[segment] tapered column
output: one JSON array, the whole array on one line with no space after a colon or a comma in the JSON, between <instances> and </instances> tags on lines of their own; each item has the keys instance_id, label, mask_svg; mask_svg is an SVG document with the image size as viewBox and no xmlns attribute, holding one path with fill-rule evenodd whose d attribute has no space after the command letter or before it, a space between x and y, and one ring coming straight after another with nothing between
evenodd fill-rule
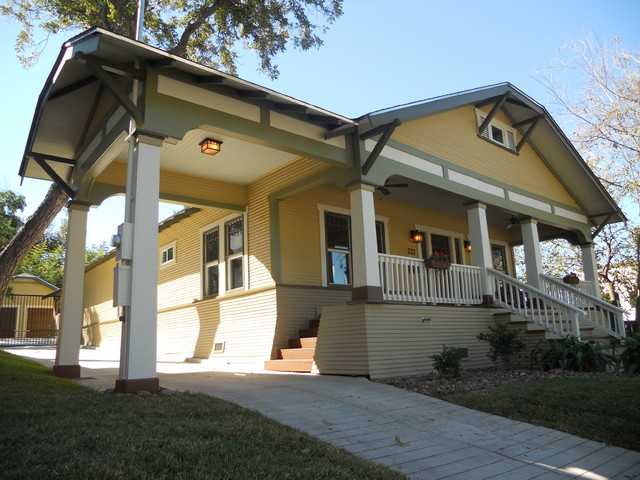
<instances>
[{"instance_id":1,"label":"tapered column","mask_svg":"<svg viewBox=\"0 0 640 480\"><path fill-rule=\"evenodd\" d=\"M523 241L525 259L526 277L527 284L539 289L541 285L540 276L542 272L542 263L540 249L540 245L537 226L537 220L530 218L520 221Z\"/></svg>"},{"instance_id":2,"label":"tapered column","mask_svg":"<svg viewBox=\"0 0 640 480\"><path fill-rule=\"evenodd\" d=\"M593 295L601 299L598 271L595 253L594 243L584 243L580 244L582 256L584 279L586 281L592 282L594 289Z\"/></svg>"},{"instance_id":3,"label":"tapered column","mask_svg":"<svg viewBox=\"0 0 640 480\"><path fill-rule=\"evenodd\" d=\"M353 277L352 300L382 301L382 291L378 266L378 257L375 219L374 196L373 198L374 187L366 184L356 184L349 189L350 194Z\"/></svg>"},{"instance_id":4,"label":"tapered column","mask_svg":"<svg viewBox=\"0 0 640 480\"><path fill-rule=\"evenodd\" d=\"M472 265L482 268L481 279L481 287L485 305L492 303L493 293L487 270L487 268L492 268L493 266L486 214L486 205L478 202L467 205L467 214L469 230L469 238L472 246L471 257Z\"/></svg>"},{"instance_id":5,"label":"tapered column","mask_svg":"<svg viewBox=\"0 0 640 480\"><path fill-rule=\"evenodd\" d=\"M56 349L56 357L53 372L57 377L72 378L79 378L81 371L79 360L83 311L84 272L87 222L87 215L91 205L71 202L68 207L68 217L67 238L63 279L59 333Z\"/></svg>"},{"instance_id":6,"label":"tapered column","mask_svg":"<svg viewBox=\"0 0 640 480\"><path fill-rule=\"evenodd\" d=\"M129 226L122 229L122 249L122 268L117 279L121 297L125 299L120 302L124 313L123 318L121 352L119 377L116 383L116 391L126 393L134 393L141 390L157 392L159 388L159 382L156 373L158 249L158 218L160 155L163 139L146 134L137 133L130 141L136 142L128 165L125 222Z\"/></svg>"}]
</instances>

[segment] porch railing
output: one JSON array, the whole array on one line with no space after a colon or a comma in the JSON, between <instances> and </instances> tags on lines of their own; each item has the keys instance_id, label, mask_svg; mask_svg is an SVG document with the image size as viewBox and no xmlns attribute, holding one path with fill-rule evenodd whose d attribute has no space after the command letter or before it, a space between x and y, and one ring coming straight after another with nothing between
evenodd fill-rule
<instances>
[{"instance_id":1,"label":"porch railing","mask_svg":"<svg viewBox=\"0 0 640 480\"><path fill-rule=\"evenodd\" d=\"M560 279L545 275L540 276L542 290L548 294L582 310L584 314L582 321L603 332L617 338L624 338L625 334L624 321L623 315L625 310L610 304L587 292L588 286L582 289L566 284ZM591 291L593 291L593 285L589 282L591 286ZM584 283L581 282L578 287Z\"/></svg>"},{"instance_id":2,"label":"porch railing","mask_svg":"<svg viewBox=\"0 0 640 480\"><path fill-rule=\"evenodd\" d=\"M585 315L581 309L518 280L494 269L487 268L495 303L512 312L562 337L570 335L580 338L579 321L583 319Z\"/></svg>"},{"instance_id":3,"label":"porch railing","mask_svg":"<svg viewBox=\"0 0 640 480\"><path fill-rule=\"evenodd\" d=\"M447 270L426 269L424 260L406 257L383 254L379 254L378 264L384 299L392 301L405 301L423 303L464 305L482 304L482 296L480 282L481 268L454 264Z\"/></svg>"}]
</instances>

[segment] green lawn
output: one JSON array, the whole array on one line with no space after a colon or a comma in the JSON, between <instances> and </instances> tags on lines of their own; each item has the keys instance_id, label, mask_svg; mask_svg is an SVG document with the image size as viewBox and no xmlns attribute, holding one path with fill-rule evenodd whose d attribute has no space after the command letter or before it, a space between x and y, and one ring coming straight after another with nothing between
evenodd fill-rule
<instances>
[{"instance_id":1,"label":"green lawn","mask_svg":"<svg viewBox=\"0 0 640 480\"><path fill-rule=\"evenodd\" d=\"M146 397L104 395L70 381L53 377L50 370L38 364L0 351L0 473L3 479L57 478L70 479L142 479L146 478L193 479L400 479L405 477L386 468L365 461L293 429L279 424L257 413L202 394L178 393L173 395Z\"/></svg>"},{"instance_id":2,"label":"green lawn","mask_svg":"<svg viewBox=\"0 0 640 480\"><path fill-rule=\"evenodd\" d=\"M626 448L640 451L640 376L631 377L623 376L606 378L602 377L546 380L523 383L489 389L443 395L438 398L471 408L525 422L556 429L586 438Z\"/></svg>"}]
</instances>

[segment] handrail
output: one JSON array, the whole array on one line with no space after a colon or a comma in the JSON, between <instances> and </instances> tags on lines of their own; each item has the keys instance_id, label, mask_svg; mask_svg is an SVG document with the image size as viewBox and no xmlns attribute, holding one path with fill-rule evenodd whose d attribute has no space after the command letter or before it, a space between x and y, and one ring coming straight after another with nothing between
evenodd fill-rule
<instances>
[{"instance_id":1,"label":"handrail","mask_svg":"<svg viewBox=\"0 0 640 480\"><path fill-rule=\"evenodd\" d=\"M425 263L423 259L384 254L378 254L379 271L384 300L407 301L423 303L468 305L483 303L480 285L481 268L472 266L453 264L446 270L435 270L426 268Z\"/></svg>"},{"instance_id":2,"label":"handrail","mask_svg":"<svg viewBox=\"0 0 640 480\"><path fill-rule=\"evenodd\" d=\"M542 291L492 268L486 268L491 284L495 303L552 332L562 337L570 335L580 338L579 320L584 316L584 311L570 304L556 298Z\"/></svg>"},{"instance_id":3,"label":"handrail","mask_svg":"<svg viewBox=\"0 0 640 480\"><path fill-rule=\"evenodd\" d=\"M582 309L584 316L583 321L595 328L614 337L622 339L626 336L625 332L623 315L626 311L597 297L565 283L559 279L543 274L540 275L542 287L546 293L561 299L570 304Z\"/></svg>"}]
</instances>

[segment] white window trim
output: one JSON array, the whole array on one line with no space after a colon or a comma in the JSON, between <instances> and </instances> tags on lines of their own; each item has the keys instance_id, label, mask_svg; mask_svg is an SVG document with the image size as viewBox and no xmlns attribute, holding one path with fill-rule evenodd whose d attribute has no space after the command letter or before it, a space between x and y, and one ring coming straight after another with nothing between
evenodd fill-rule
<instances>
[{"instance_id":1,"label":"white window trim","mask_svg":"<svg viewBox=\"0 0 640 480\"><path fill-rule=\"evenodd\" d=\"M432 234L449 237L449 248L450 252L456 252L455 245L455 239L459 239L462 259L452 259L452 263L466 264L466 257L464 253L464 245L465 235L461 233L427 226L419 224L415 224L415 229L421 231L425 232L425 245L428 258L433 254L431 238ZM422 248L419 248L418 251L421 259L422 253Z\"/></svg>"},{"instance_id":2,"label":"white window trim","mask_svg":"<svg viewBox=\"0 0 640 480\"><path fill-rule=\"evenodd\" d=\"M512 152L516 152L517 143L518 139L517 134L517 130L494 118L489 123L484 132L478 132L478 135L483 138ZM489 115L481 110L475 109L477 124L478 129L484 120ZM503 143L493 138L492 126L502 131L503 135ZM513 142L509 142L509 135L512 135Z\"/></svg>"},{"instance_id":3,"label":"white window trim","mask_svg":"<svg viewBox=\"0 0 640 480\"><path fill-rule=\"evenodd\" d=\"M177 260L177 256L176 241L170 243L163 246L159 249L159 263L160 269L162 269L175 264ZM173 258L170 260L163 263L162 260L164 252L170 250L168 249L173 249Z\"/></svg>"},{"instance_id":4,"label":"white window trim","mask_svg":"<svg viewBox=\"0 0 640 480\"><path fill-rule=\"evenodd\" d=\"M204 298L205 277L203 236L205 232L216 227L219 228L218 280L219 284L218 293L215 298L222 297L231 292L247 291L250 288L248 283L249 277L248 252L247 217L246 213L233 213L217 220L200 228L199 233L199 244L200 252L199 256L200 270L200 299ZM227 262L226 249L226 239L225 224L230 221L239 217L240 215L243 219L243 252L242 256L243 262L243 286L232 290L227 290L227 271L226 266Z\"/></svg>"},{"instance_id":5,"label":"white window trim","mask_svg":"<svg viewBox=\"0 0 640 480\"><path fill-rule=\"evenodd\" d=\"M351 218L351 210L324 204L317 204L319 216L320 244L320 259L322 278L322 286L327 288L328 284L327 260L326 253L327 248L326 245L325 216L325 212L340 214L348 216ZM388 227L389 223L389 217L377 215L375 217L376 221L382 221L384 225L385 246L388 251L389 248L389 231ZM353 244L352 246L352 253L353 251Z\"/></svg>"}]
</instances>

